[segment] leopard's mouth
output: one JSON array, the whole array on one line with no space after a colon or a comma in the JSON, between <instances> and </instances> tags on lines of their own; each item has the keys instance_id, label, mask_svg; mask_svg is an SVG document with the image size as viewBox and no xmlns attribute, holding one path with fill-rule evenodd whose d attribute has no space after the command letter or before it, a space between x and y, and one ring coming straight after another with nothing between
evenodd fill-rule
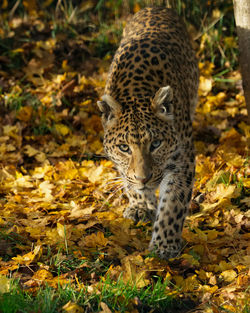
<instances>
[{"instance_id":1,"label":"leopard's mouth","mask_svg":"<svg viewBox=\"0 0 250 313\"><path fill-rule=\"evenodd\" d=\"M151 189L145 186L141 188L136 189L140 192L141 191L145 191Z\"/></svg>"},{"instance_id":2,"label":"leopard's mouth","mask_svg":"<svg viewBox=\"0 0 250 313\"><path fill-rule=\"evenodd\" d=\"M150 191L155 190L158 186L159 184L154 182L150 182L147 184L142 186L134 185L133 187L136 191L141 192Z\"/></svg>"},{"instance_id":3,"label":"leopard's mouth","mask_svg":"<svg viewBox=\"0 0 250 313\"><path fill-rule=\"evenodd\" d=\"M128 184L128 188L129 187L135 190L135 191L142 192L155 190L159 185L162 179L162 175L159 175L159 176L155 178L150 180L150 181L145 184L138 184L138 182L136 182L128 178L126 180Z\"/></svg>"}]
</instances>

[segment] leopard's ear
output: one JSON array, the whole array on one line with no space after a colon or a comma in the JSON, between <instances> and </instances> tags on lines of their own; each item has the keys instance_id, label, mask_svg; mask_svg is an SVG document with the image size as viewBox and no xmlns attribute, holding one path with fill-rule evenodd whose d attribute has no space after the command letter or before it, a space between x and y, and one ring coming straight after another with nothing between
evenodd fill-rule
<instances>
[{"instance_id":1,"label":"leopard's ear","mask_svg":"<svg viewBox=\"0 0 250 313\"><path fill-rule=\"evenodd\" d=\"M97 101L97 104L102 115L102 121L104 125L108 122L112 120L115 116L121 112L121 105L115 100L114 100L112 96L108 95L103 95L101 99L103 101Z\"/></svg>"},{"instance_id":2,"label":"leopard's ear","mask_svg":"<svg viewBox=\"0 0 250 313\"><path fill-rule=\"evenodd\" d=\"M173 97L173 91L171 87L170 86L166 86L159 89L156 93L152 101L152 106L155 113L158 117L165 121L171 121L174 119L173 110L173 103L172 105Z\"/></svg>"}]
</instances>

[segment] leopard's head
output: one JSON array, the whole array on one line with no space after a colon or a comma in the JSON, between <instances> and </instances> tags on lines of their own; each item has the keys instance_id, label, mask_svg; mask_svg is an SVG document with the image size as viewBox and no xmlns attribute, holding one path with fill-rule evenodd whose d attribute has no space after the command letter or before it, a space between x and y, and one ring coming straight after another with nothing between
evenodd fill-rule
<instances>
[{"instance_id":1,"label":"leopard's head","mask_svg":"<svg viewBox=\"0 0 250 313\"><path fill-rule=\"evenodd\" d=\"M155 189L158 185L167 169L170 156L174 154L177 149L178 139L178 135L175 129L175 124L173 112L173 92L171 87L167 86L159 89L153 98L149 99L143 99L144 103L130 105L125 107L120 104L109 95L103 95L102 100L97 102L102 115L102 121L104 128L104 147L107 154L114 163L121 174L125 179L127 187L138 191L146 189Z\"/></svg>"}]
</instances>

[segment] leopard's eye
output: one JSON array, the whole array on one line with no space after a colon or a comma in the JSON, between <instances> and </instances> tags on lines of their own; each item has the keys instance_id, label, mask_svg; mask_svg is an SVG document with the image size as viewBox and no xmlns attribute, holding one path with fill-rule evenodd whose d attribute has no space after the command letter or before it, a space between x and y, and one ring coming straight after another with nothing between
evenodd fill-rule
<instances>
[{"instance_id":1,"label":"leopard's eye","mask_svg":"<svg viewBox=\"0 0 250 313\"><path fill-rule=\"evenodd\" d=\"M161 145L162 141L160 140L155 140L151 143L150 150L151 151L152 151L156 149Z\"/></svg>"},{"instance_id":2,"label":"leopard's eye","mask_svg":"<svg viewBox=\"0 0 250 313\"><path fill-rule=\"evenodd\" d=\"M118 148L123 152L128 153L130 152L130 149L128 145L124 144L120 144L119 146L118 144Z\"/></svg>"}]
</instances>

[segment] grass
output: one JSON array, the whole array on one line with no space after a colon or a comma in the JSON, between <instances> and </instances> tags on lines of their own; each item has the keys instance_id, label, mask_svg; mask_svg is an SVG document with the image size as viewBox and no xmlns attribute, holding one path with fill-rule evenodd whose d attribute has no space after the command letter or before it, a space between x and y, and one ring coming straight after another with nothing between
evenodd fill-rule
<instances>
[{"instance_id":1,"label":"grass","mask_svg":"<svg viewBox=\"0 0 250 313\"><path fill-rule=\"evenodd\" d=\"M95 56L100 57L98 58L103 58L106 56L112 55L114 54L117 47L117 44L120 40L122 33L122 25L120 24L111 26L105 23L102 23L98 34L93 40L93 45L95 48Z\"/></svg>"},{"instance_id":2,"label":"grass","mask_svg":"<svg viewBox=\"0 0 250 313\"><path fill-rule=\"evenodd\" d=\"M87 287L78 288L71 285L67 285L62 288L59 284L57 290L47 286L40 288L33 294L32 294L21 289L16 281L12 285L9 292L0 295L0 312L5 313L11 313L22 312L27 313L31 312L50 313L61 311L63 306L70 301L77 304L84 309L84 312L96 312L100 311L103 301L113 311L125 312L130 310L135 306L140 313L147 312L156 312L160 313L167 312L185 312L193 307L194 302L188 300L178 299L167 293L168 281L163 282L158 279L153 287L152 286L145 288L138 289L135 285L125 284L121 277L117 281L113 281L107 278L97 284L96 290L89 291Z\"/></svg>"},{"instance_id":3,"label":"grass","mask_svg":"<svg viewBox=\"0 0 250 313\"><path fill-rule=\"evenodd\" d=\"M77 304L83 308L85 312L99 312L101 309L101 303L105 302L112 311L127 312L136 307L139 312L157 312L161 313L166 312L184 312L194 306L194 302L188 299L179 299L168 291L169 280L164 281L155 275L155 284L142 288L138 288L134 283L125 283L121 275L116 281L102 275L107 271L111 264L103 261L99 258L91 262L73 257L72 252L67 255L61 253L59 249L55 255L48 245L45 263L50 267L51 272L55 277L66 274L77 273L78 277L85 275L84 284L78 285L70 284L62 286L58 283L57 290L48 285L44 286L44 281L40 287L31 288L28 292L25 289L23 283L16 280L11 280L11 285L8 292L0 294L0 312L3 313L29 312L50 313L61 311L64 305L70 301ZM88 280L100 275L100 279L96 284L96 290L89 291L88 286ZM93 282L90 283L92 290L93 288ZM84 266L81 265L87 262Z\"/></svg>"},{"instance_id":4,"label":"grass","mask_svg":"<svg viewBox=\"0 0 250 313\"><path fill-rule=\"evenodd\" d=\"M12 92L10 93L6 99L5 106L6 104L6 108L18 112L21 108L23 106L28 105L32 107L33 107L34 110L37 110L41 103L37 98L30 93L28 92L26 92L20 88L16 87L18 88L13 88Z\"/></svg>"},{"instance_id":5,"label":"grass","mask_svg":"<svg viewBox=\"0 0 250 313\"><path fill-rule=\"evenodd\" d=\"M60 291L56 291L49 287L44 288L39 290L35 297L30 293L24 291L19 288L17 283L14 283L11 287L11 291L0 295L0 311L4 313L27 312L33 312L50 313L57 312L57 308L60 303L66 303L67 299L67 294L66 290L62 292Z\"/></svg>"}]
</instances>

